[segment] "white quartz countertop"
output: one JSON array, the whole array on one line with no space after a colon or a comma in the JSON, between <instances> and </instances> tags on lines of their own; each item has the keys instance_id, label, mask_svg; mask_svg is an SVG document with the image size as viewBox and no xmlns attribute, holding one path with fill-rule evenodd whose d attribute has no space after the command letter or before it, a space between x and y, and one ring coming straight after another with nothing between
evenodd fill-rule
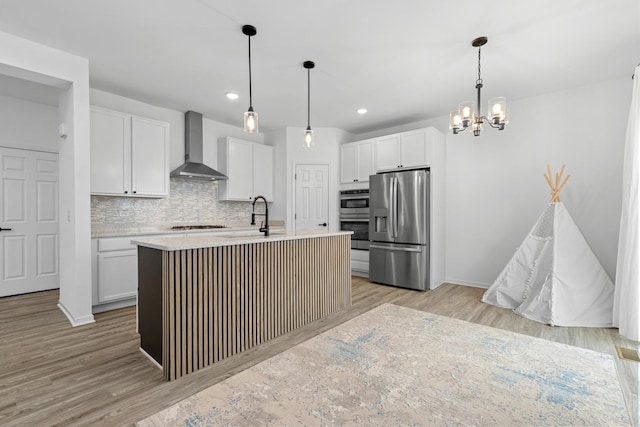
<instances>
[{"instance_id":1,"label":"white quartz countertop","mask_svg":"<svg viewBox=\"0 0 640 427\"><path fill-rule=\"evenodd\" d=\"M269 242L302 239L327 237L332 236L349 235L354 232L348 231L305 230L294 232L271 232L269 236L265 236L261 233L249 235L209 235L195 234L184 236L148 237L131 241L136 245L161 250L170 251L225 246L229 246L265 242Z\"/></svg>"},{"instance_id":2,"label":"white quartz countertop","mask_svg":"<svg viewBox=\"0 0 640 427\"><path fill-rule=\"evenodd\" d=\"M92 238L122 237L152 235L178 235L204 233L257 232L261 225L251 225L246 221L225 221L223 222L207 221L202 223L148 224L98 224L92 225ZM209 224L224 225L224 228L219 228L180 230L175 230L171 228L174 226L202 225ZM270 222L270 228L275 232L282 232L284 229L284 221L276 220Z\"/></svg>"}]
</instances>

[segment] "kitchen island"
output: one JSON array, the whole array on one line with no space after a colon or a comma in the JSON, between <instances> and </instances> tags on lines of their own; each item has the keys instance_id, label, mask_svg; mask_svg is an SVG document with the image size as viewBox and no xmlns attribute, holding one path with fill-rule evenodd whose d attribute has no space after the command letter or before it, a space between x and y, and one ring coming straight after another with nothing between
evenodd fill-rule
<instances>
[{"instance_id":1,"label":"kitchen island","mask_svg":"<svg viewBox=\"0 0 640 427\"><path fill-rule=\"evenodd\" d=\"M261 234L249 236L220 236L202 235L148 238L134 241L138 248L138 325L141 341L141 350L162 367L165 379L174 380L307 324L348 307L351 303L350 250L350 232L307 231L295 233L278 233L266 237Z\"/></svg>"}]
</instances>

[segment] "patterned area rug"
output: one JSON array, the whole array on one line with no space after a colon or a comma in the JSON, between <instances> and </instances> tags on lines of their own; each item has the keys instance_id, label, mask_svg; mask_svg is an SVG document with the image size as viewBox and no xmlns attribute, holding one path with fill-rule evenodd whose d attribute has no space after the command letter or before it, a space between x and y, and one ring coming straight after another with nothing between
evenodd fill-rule
<instances>
[{"instance_id":1,"label":"patterned area rug","mask_svg":"<svg viewBox=\"0 0 640 427\"><path fill-rule=\"evenodd\" d=\"M626 425L630 423L612 357L605 354L397 306L385 304L246 370L138 423L142 426L293 425L600 425Z\"/></svg>"}]
</instances>

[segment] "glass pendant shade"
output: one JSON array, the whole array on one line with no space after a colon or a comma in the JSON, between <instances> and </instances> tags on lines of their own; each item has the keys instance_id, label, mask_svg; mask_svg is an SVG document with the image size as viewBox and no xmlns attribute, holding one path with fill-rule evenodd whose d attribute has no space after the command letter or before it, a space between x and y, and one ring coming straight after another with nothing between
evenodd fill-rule
<instances>
[{"instance_id":1,"label":"glass pendant shade","mask_svg":"<svg viewBox=\"0 0 640 427\"><path fill-rule=\"evenodd\" d=\"M254 112L250 106L249 110L244 113L244 131L248 133L254 133L258 132L258 124L259 126L258 117L258 113Z\"/></svg>"},{"instance_id":2,"label":"glass pendant shade","mask_svg":"<svg viewBox=\"0 0 640 427\"><path fill-rule=\"evenodd\" d=\"M474 120L471 126L473 133L476 136L478 136L482 130L482 121L478 120Z\"/></svg>"},{"instance_id":3,"label":"glass pendant shade","mask_svg":"<svg viewBox=\"0 0 640 427\"><path fill-rule=\"evenodd\" d=\"M313 146L314 144L314 139L313 130L309 127L307 127L304 134L304 147L308 148Z\"/></svg>"},{"instance_id":4,"label":"glass pendant shade","mask_svg":"<svg viewBox=\"0 0 640 427\"><path fill-rule=\"evenodd\" d=\"M475 106L472 101L464 101L459 106L459 110L462 126L465 128L470 125L474 118Z\"/></svg>"},{"instance_id":5,"label":"glass pendant shade","mask_svg":"<svg viewBox=\"0 0 640 427\"><path fill-rule=\"evenodd\" d=\"M488 109L490 117L491 122L495 125L503 125L508 123L507 109L505 97L497 97L490 100L488 104Z\"/></svg>"},{"instance_id":6,"label":"glass pendant shade","mask_svg":"<svg viewBox=\"0 0 640 427\"><path fill-rule=\"evenodd\" d=\"M459 111L457 110L450 113L450 116L449 129L453 130L453 133L456 134L462 129L462 119Z\"/></svg>"}]
</instances>

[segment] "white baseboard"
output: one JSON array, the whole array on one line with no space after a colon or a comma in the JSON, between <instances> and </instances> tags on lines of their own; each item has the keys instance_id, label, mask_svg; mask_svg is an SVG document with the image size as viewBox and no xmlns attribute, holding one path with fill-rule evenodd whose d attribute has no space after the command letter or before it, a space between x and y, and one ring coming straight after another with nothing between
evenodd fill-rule
<instances>
[{"instance_id":1,"label":"white baseboard","mask_svg":"<svg viewBox=\"0 0 640 427\"><path fill-rule=\"evenodd\" d=\"M92 310L94 314L117 309L136 305L136 297L124 300L116 301L108 303L100 304L92 306Z\"/></svg>"},{"instance_id":2,"label":"white baseboard","mask_svg":"<svg viewBox=\"0 0 640 427\"><path fill-rule=\"evenodd\" d=\"M457 285L487 289L491 286L490 284L479 282L466 281L462 280L452 279L446 279L445 282L446 283Z\"/></svg>"},{"instance_id":3,"label":"white baseboard","mask_svg":"<svg viewBox=\"0 0 640 427\"><path fill-rule=\"evenodd\" d=\"M96 322L92 314L78 318L73 317L71 314L61 302L59 301L57 305L59 309L63 312L73 327L94 323Z\"/></svg>"},{"instance_id":4,"label":"white baseboard","mask_svg":"<svg viewBox=\"0 0 640 427\"><path fill-rule=\"evenodd\" d=\"M368 271L364 271L356 270L352 269L351 272L352 275L360 277L368 278L369 276Z\"/></svg>"}]
</instances>

